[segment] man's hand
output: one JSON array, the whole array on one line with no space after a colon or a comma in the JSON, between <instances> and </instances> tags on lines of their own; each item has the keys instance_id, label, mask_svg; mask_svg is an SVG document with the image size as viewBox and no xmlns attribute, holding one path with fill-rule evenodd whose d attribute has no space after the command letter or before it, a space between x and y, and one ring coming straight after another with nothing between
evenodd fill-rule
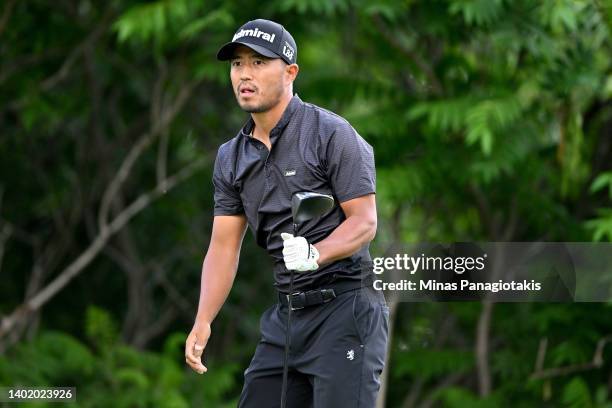
<instances>
[{"instance_id":1,"label":"man's hand","mask_svg":"<svg viewBox=\"0 0 612 408\"><path fill-rule=\"evenodd\" d=\"M202 374L208 370L202 363L201 359L203 352L211 333L210 323L196 323L193 328L186 341L185 352L186 363L195 371Z\"/></svg>"},{"instance_id":2,"label":"man's hand","mask_svg":"<svg viewBox=\"0 0 612 408\"><path fill-rule=\"evenodd\" d=\"M286 267L289 270L306 271L316 270L318 267L317 261L319 258L319 252L313 245L309 244L304 237L295 237L291 234L287 233L281 233L281 237L283 240L283 256Z\"/></svg>"}]
</instances>

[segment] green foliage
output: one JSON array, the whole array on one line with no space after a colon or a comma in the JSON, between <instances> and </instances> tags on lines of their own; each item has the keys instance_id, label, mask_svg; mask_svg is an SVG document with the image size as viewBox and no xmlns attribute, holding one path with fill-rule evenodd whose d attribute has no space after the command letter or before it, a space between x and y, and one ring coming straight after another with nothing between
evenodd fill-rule
<instances>
[{"instance_id":1,"label":"green foliage","mask_svg":"<svg viewBox=\"0 0 612 408\"><path fill-rule=\"evenodd\" d=\"M598 217L591 220L585 222L586 227L593 231L593 241L601 241L605 239L612 242L612 209L601 209L597 211Z\"/></svg>"},{"instance_id":2,"label":"green foliage","mask_svg":"<svg viewBox=\"0 0 612 408\"><path fill-rule=\"evenodd\" d=\"M197 19L190 22L181 30L179 36L185 39L191 39L202 33L205 30L217 26L223 26L228 27L236 23L235 22L231 14L227 10L221 9L217 9Z\"/></svg>"},{"instance_id":3,"label":"green foliage","mask_svg":"<svg viewBox=\"0 0 612 408\"><path fill-rule=\"evenodd\" d=\"M118 340L118 332L115 324L108 312L96 306L91 305L87 308L86 315L85 332L87 337L99 350L104 351L110 349Z\"/></svg>"},{"instance_id":4,"label":"green foliage","mask_svg":"<svg viewBox=\"0 0 612 408\"><path fill-rule=\"evenodd\" d=\"M479 102L467 112L466 119L467 132L466 141L469 144L480 144L481 151L486 155L490 155L493 147L494 137L495 132L503 129L513 123L518 119L521 112L520 106L517 98L511 96L509 97L485 100Z\"/></svg>"},{"instance_id":5,"label":"green foliage","mask_svg":"<svg viewBox=\"0 0 612 408\"><path fill-rule=\"evenodd\" d=\"M605 239L612 242L612 208L600 208L597 212L597 217L585 222L585 226L589 229L593 231L593 241L601 241ZM612 202L612 172L604 172L599 174L592 183L589 191L593 194L605 189L607 186L608 190L608 197Z\"/></svg>"},{"instance_id":6,"label":"green foliage","mask_svg":"<svg viewBox=\"0 0 612 408\"><path fill-rule=\"evenodd\" d=\"M605 172L598 175L591 185L590 190L591 193L595 193L608 187L609 197L612 202L612 171L609 172Z\"/></svg>"},{"instance_id":7,"label":"green foliage","mask_svg":"<svg viewBox=\"0 0 612 408\"><path fill-rule=\"evenodd\" d=\"M461 408L465 407L484 408L492 408L499 407L501 402L500 399L493 396L482 399L475 395L471 392L458 387L449 387L434 393L438 400L443 401L444 406L450 408Z\"/></svg>"},{"instance_id":8,"label":"green foliage","mask_svg":"<svg viewBox=\"0 0 612 408\"><path fill-rule=\"evenodd\" d=\"M70 336L59 332L45 332L31 342L18 345L12 352L12 358L6 359L0 359L0 379L2 384L53 386L74 381L91 376L95 372L96 359L89 349Z\"/></svg>"},{"instance_id":9,"label":"green foliage","mask_svg":"<svg viewBox=\"0 0 612 408\"><path fill-rule=\"evenodd\" d=\"M415 104L408 113L407 120L415 120L424 116L427 120L428 132L432 136L439 132L444 140L452 139L453 135L457 135L465 131L465 141L467 145L479 145L480 149L485 156L491 156L495 140L503 136L508 137L521 137L521 134L508 134L508 130L511 126L516 131L516 122L520 117L522 109L518 98L513 95L503 97L478 99L471 96L453 100L434 101Z\"/></svg>"},{"instance_id":10,"label":"green foliage","mask_svg":"<svg viewBox=\"0 0 612 408\"><path fill-rule=\"evenodd\" d=\"M200 2L189 0L162 0L134 6L122 14L122 15L116 22L114 26L118 34L119 41L133 40L145 43L151 41L158 44L162 44L167 40L169 32L171 33L181 27L189 20L190 14L197 10Z\"/></svg>"},{"instance_id":11,"label":"green foliage","mask_svg":"<svg viewBox=\"0 0 612 408\"><path fill-rule=\"evenodd\" d=\"M503 11L503 0L455 0L450 2L449 10L451 14L461 14L467 25L487 25L492 23L499 19Z\"/></svg>"},{"instance_id":12,"label":"green foliage","mask_svg":"<svg viewBox=\"0 0 612 408\"><path fill-rule=\"evenodd\" d=\"M433 132L439 132L449 134L449 132L459 132L465 125L466 116L470 109L476 101L473 96L468 96L464 98L417 103L410 110L407 115L407 120L413 120L422 117L426 117L429 129Z\"/></svg>"},{"instance_id":13,"label":"green foliage","mask_svg":"<svg viewBox=\"0 0 612 408\"><path fill-rule=\"evenodd\" d=\"M401 2L390 0L381 0L374 2L363 0L361 1L355 1L355 6L361 9L365 15L371 16L382 15L386 20L394 22L401 18L401 17L408 9L411 1Z\"/></svg>"},{"instance_id":14,"label":"green foliage","mask_svg":"<svg viewBox=\"0 0 612 408\"><path fill-rule=\"evenodd\" d=\"M592 401L590 392L587 384L579 377L574 377L571 381L566 384L563 390L562 400L565 406L571 408L589 408L594 406Z\"/></svg>"},{"instance_id":15,"label":"green foliage","mask_svg":"<svg viewBox=\"0 0 612 408\"><path fill-rule=\"evenodd\" d=\"M554 33L573 32L578 28L578 16L585 7L588 2L565 0L560 1L556 0L545 0L541 8L541 20L552 29Z\"/></svg>"},{"instance_id":16,"label":"green foliage","mask_svg":"<svg viewBox=\"0 0 612 408\"><path fill-rule=\"evenodd\" d=\"M465 372L473 368L474 360L473 353L455 350L426 349L422 350L408 351L401 353L398 363L394 368L394 375L399 377L407 375L425 380L429 380L448 373L460 373Z\"/></svg>"},{"instance_id":17,"label":"green foliage","mask_svg":"<svg viewBox=\"0 0 612 408\"><path fill-rule=\"evenodd\" d=\"M182 366L185 357L178 358L185 340L184 333L176 333L168 337L162 353L142 352L118 343L112 345L101 353L93 351L72 337L63 333L45 332L32 341L18 346L7 356L0 356L0 380L3 385L41 386L74 386L77 390L78 407L150 407L179 408L197 405L222 407L229 406L224 402L226 393L235 387L235 378L239 368L235 363L219 366L209 362L212 375L200 376ZM51 404L39 404L31 406L51 406ZM103 312L98 309L97 316Z\"/></svg>"},{"instance_id":18,"label":"green foliage","mask_svg":"<svg viewBox=\"0 0 612 408\"><path fill-rule=\"evenodd\" d=\"M551 352L551 359L554 366L568 365L574 363L580 363L589 360L592 356L593 349L587 350L584 346L570 341L564 341L553 348Z\"/></svg>"},{"instance_id":19,"label":"green foliage","mask_svg":"<svg viewBox=\"0 0 612 408\"><path fill-rule=\"evenodd\" d=\"M336 11L345 12L348 10L348 2L344 0L283 0L280 4L280 11L287 12L295 11L301 14L303 14L311 12L317 14L322 14L328 16L332 16Z\"/></svg>"}]
</instances>

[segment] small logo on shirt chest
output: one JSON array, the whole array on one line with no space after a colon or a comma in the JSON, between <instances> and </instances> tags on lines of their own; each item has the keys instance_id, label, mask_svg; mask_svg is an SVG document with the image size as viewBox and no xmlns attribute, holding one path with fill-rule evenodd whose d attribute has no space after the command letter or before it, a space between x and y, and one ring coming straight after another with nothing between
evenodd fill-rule
<instances>
[{"instance_id":1,"label":"small logo on shirt chest","mask_svg":"<svg viewBox=\"0 0 612 408\"><path fill-rule=\"evenodd\" d=\"M291 170L286 170L284 171L284 175L285 177L294 176L296 174L296 170L294 169L289 169Z\"/></svg>"}]
</instances>

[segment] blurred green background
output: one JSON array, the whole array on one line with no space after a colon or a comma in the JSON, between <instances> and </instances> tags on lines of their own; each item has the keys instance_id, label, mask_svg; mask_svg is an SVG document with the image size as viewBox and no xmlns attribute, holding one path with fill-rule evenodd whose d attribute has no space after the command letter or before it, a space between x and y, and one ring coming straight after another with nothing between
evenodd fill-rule
<instances>
[{"instance_id":1,"label":"blurred green background","mask_svg":"<svg viewBox=\"0 0 612 408\"><path fill-rule=\"evenodd\" d=\"M608 0L415 0L375 2L359 0L274 0L263 2L176 0L154 1L2 0L0 12L0 385L76 386L78 407L234 407L242 385L242 376L257 343L259 314L274 301L270 262L249 233L244 242L237 282L215 323L207 351L208 374L200 377L185 366L182 349L197 307L201 263L208 244L212 218L212 164L219 144L234 136L247 117L237 106L229 84L229 64L215 62L215 52L243 22L259 17L277 20L289 29L297 41L300 73L294 88L302 99L342 114L376 150L379 228L372 246L373 257L398 252L404 243L470 241L612 241L612 3ZM501 304L460 302L392 304L392 339L379 407L612 407L612 308L610 304Z\"/></svg>"}]
</instances>

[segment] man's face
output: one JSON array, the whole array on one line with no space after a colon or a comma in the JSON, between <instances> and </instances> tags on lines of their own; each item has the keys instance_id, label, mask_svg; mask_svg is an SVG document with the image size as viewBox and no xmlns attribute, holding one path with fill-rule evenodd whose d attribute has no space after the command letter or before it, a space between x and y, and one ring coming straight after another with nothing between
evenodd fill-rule
<instances>
[{"instance_id":1,"label":"man's face","mask_svg":"<svg viewBox=\"0 0 612 408\"><path fill-rule=\"evenodd\" d=\"M259 113L268 111L279 103L282 96L286 91L286 87L290 85L292 80L287 71L288 66L280 58L272 59L262 56L246 46L237 46L232 61L230 73L232 85L238 103L242 109L250 113Z\"/></svg>"}]
</instances>

